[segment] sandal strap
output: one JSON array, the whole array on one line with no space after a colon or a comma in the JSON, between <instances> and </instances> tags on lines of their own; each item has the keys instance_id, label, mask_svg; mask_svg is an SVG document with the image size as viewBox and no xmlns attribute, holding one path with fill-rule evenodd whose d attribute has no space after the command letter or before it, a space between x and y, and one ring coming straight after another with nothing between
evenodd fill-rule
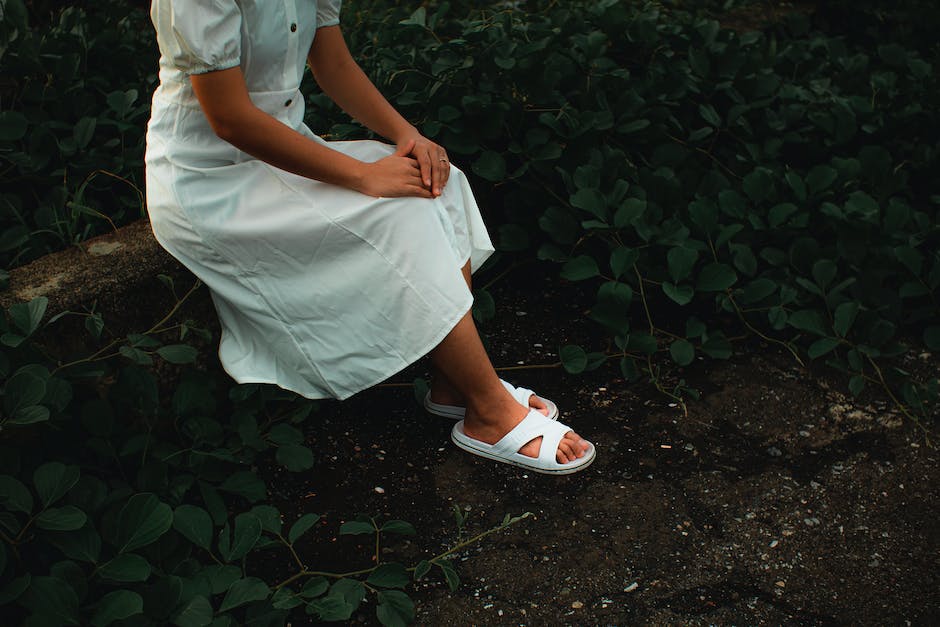
<instances>
[{"instance_id":1,"label":"sandal strap","mask_svg":"<svg viewBox=\"0 0 940 627\"><path fill-rule=\"evenodd\" d=\"M548 450L550 454L550 460L555 460L555 452L563 436L571 430L568 426L549 419L535 409L529 411L525 418L493 446L492 452L498 455L505 456L517 453L527 443L541 436L543 438L539 457L540 461Z\"/></svg>"}]
</instances>

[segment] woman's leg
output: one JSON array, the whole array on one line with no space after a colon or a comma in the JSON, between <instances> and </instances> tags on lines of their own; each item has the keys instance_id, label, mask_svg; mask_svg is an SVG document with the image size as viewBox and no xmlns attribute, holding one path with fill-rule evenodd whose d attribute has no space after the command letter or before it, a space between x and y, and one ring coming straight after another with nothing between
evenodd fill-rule
<instances>
[{"instance_id":1,"label":"woman's leg","mask_svg":"<svg viewBox=\"0 0 940 627\"><path fill-rule=\"evenodd\" d=\"M430 397L433 402L448 405L465 406L465 399L459 390L432 361L432 377L430 391ZM543 401L534 395L530 400L530 407L538 410L547 415L549 410ZM462 267L462 273L469 289L472 289L471 269L469 262Z\"/></svg>"},{"instance_id":2,"label":"woman's leg","mask_svg":"<svg viewBox=\"0 0 940 627\"><path fill-rule=\"evenodd\" d=\"M434 365L465 401L466 413L464 420L464 431L468 436L493 445L527 416L529 408L520 405L502 385L485 351L469 311L430 354ZM575 432L569 432L560 442L556 456L558 463L565 463L583 456L589 447ZM541 438L537 438L521 448L520 453L533 457L538 455ZM470 275L468 268L464 275Z\"/></svg>"}]
</instances>

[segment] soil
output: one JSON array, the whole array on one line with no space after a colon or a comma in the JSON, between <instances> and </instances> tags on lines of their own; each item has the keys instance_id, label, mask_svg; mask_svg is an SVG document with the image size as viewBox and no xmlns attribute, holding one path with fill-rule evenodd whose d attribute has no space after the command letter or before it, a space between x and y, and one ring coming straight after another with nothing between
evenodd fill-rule
<instances>
[{"instance_id":1,"label":"soil","mask_svg":"<svg viewBox=\"0 0 940 627\"><path fill-rule=\"evenodd\" d=\"M688 414L648 383L626 383L615 363L576 377L557 367L505 370L503 376L553 399L562 410L562 419L596 444L598 459L587 471L565 477L543 476L469 455L449 443L450 421L424 414L409 383L424 374L419 365L345 402L324 402L309 425L308 440L320 454L313 470L301 475L274 472L267 479L286 518L313 511L325 516L321 526L298 551L325 571L368 567L374 547L351 536L335 537L340 524L358 513L413 522L419 535L383 549L383 559L412 565L448 549L457 538L453 507L467 514L465 538L498 525L505 515L530 512L534 515L455 554L461 585L452 593L436 570L410 590L420 625L502 625L731 624L830 625L940 624L940 499L938 454L921 430L878 397L855 400L843 393L846 384L829 372L807 372L786 353L756 345L728 361L700 360L685 369L666 365L665 380L685 379L702 397L688 402ZM496 286L497 318L482 327L497 366L535 366L555 363L558 345L583 342L603 347L580 307L591 300L576 286L561 286L532 272L508 277ZM374 607L363 606L355 620L374 624ZM934 356L912 355L936 368Z\"/></svg>"}]
</instances>

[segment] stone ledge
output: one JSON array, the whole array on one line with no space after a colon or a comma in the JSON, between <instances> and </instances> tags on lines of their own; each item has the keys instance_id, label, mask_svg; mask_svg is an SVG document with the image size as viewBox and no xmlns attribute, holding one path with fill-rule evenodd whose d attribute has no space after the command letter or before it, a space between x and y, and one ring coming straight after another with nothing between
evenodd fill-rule
<instances>
[{"instance_id":1,"label":"stone ledge","mask_svg":"<svg viewBox=\"0 0 940 627\"><path fill-rule=\"evenodd\" d=\"M96 302L107 304L110 309L122 302L126 305L126 297L144 288L150 289L159 273L179 278L192 275L156 242L148 219L144 218L107 234L96 237L64 250L52 253L10 271L9 289L0 292L0 306L6 308L18 302L25 302L42 295L50 300L47 313L52 315Z\"/></svg>"}]
</instances>

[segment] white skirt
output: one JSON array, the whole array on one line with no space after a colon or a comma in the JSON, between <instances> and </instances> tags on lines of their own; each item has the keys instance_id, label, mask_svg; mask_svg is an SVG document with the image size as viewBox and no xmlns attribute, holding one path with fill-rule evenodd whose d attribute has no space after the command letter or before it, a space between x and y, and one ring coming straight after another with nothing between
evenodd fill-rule
<instances>
[{"instance_id":1,"label":"white skirt","mask_svg":"<svg viewBox=\"0 0 940 627\"><path fill-rule=\"evenodd\" d=\"M239 383L272 383L310 398L346 398L385 379L419 359L437 345L472 306L472 298L460 271L468 260L475 271L494 250L464 173L452 166L448 183L441 198L374 198L343 188L291 174L255 159L225 164L176 159L157 136L148 136L147 159L148 211L156 240L209 287L222 328L219 355L223 367ZM369 163L393 153L395 148L375 141L329 142L329 147Z\"/></svg>"}]
</instances>

